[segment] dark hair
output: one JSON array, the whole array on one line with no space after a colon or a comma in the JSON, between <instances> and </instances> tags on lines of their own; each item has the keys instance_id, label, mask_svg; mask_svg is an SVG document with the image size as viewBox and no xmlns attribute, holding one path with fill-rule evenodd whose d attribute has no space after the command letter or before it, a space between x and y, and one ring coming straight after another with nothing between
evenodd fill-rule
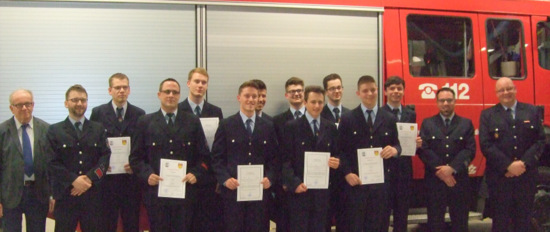
<instances>
[{"instance_id":1,"label":"dark hair","mask_svg":"<svg viewBox=\"0 0 550 232\"><path fill-rule=\"evenodd\" d=\"M398 85L402 84L405 89L405 82L401 77L397 76L392 76L388 78L384 84L384 89L386 89L392 85Z\"/></svg>"},{"instance_id":2,"label":"dark hair","mask_svg":"<svg viewBox=\"0 0 550 232\"><path fill-rule=\"evenodd\" d=\"M359 89L360 85L367 83L374 83L376 84L375 80L372 76L368 75L365 75L360 77L357 83L357 89Z\"/></svg>"},{"instance_id":3,"label":"dark hair","mask_svg":"<svg viewBox=\"0 0 550 232\"><path fill-rule=\"evenodd\" d=\"M285 84L285 91L286 91L288 86L293 85L299 85L304 86L304 81L301 79L297 77L292 77L288 79Z\"/></svg>"},{"instance_id":4,"label":"dark hair","mask_svg":"<svg viewBox=\"0 0 550 232\"><path fill-rule=\"evenodd\" d=\"M126 74L120 73L116 73L112 75L109 79L109 87L112 87L112 80L115 79L124 80L124 79L128 80L129 83L129 79Z\"/></svg>"},{"instance_id":5,"label":"dark hair","mask_svg":"<svg viewBox=\"0 0 550 232\"><path fill-rule=\"evenodd\" d=\"M257 79L254 79L250 81L255 82L259 90L266 90L267 88L265 83L261 80Z\"/></svg>"},{"instance_id":6,"label":"dark hair","mask_svg":"<svg viewBox=\"0 0 550 232\"><path fill-rule=\"evenodd\" d=\"M443 87L443 88L437 90L436 95L436 99L438 99L440 91L441 92L445 92L443 91L451 92L453 96L454 99L455 97L455 93L453 89L447 87Z\"/></svg>"},{"instance_id":7,"label":"dark hair","mask_svg":"<svg viewBox=\"0 0 550 232\"><path fill-rule=\"evenodd\" d=\"M259 88L256 82L252 80L248 80L250 81L246 81L240 85L238 92L238 94L240 94L244 88L249 87L254 88L258 90Z\"/></svg>"},{"instance_id":8,"label":"dark hair","mask_svg":"<svg viewBox=\"0 0 550 232\"><path fill-rule=\"evenodd\" d=\"M330 74L323 78L323 86L326 91L328 83L328 82L333 80L337 80L336 79L340 80L341 83L342 81L341 77L337 74L335 73L331 73L333 74Z\"/></svg>"},{"instance_id":9,"label":"dark hair","mask_svg":"<svg viewBox=\"0 0 550 232\"><path fill-rule=\"evenodd\" d=\"M178 84L178 88L180 88L180 85L178 81L172 78L167 78L165 79L160 83L159 88L159 92L162 91L162 87L164 83L169 81L176 82Z\"/></svg>"},{"instance_id":10,"label":"dark hair","mask_svg":"<svg viewBox=\"0 0 550 232\"><path fill-rule=\"evenodd\" d=\"M78 84L76 84L72 86L66 91L66 100L70 100L67 98L69 97L69 93L72 91L74 91L86 94L86 98L88 95L85 89L82 85Z\"/></svg>"},{"instance_id":11,"label":"dark hair","mask_svg":"<svg viewBox=\"0 0 550 232\"><path fill-rule=\"evenodd\" d=\"M308 96L310 92L322 94L324 98L325 94L325 90L320 86L308 86L305 88L304 97L304 98L306 102L308 100Z\"/></svg>"}]
</instances>

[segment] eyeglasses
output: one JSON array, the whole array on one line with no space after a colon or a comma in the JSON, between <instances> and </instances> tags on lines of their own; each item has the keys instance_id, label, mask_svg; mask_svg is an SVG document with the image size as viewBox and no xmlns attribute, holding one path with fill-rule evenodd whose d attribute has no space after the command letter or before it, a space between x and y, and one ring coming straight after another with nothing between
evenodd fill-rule
<instances>
[{"instance_id":1,"label":"eyeglasses","mask_svg":"<svg viewBox=\"0 0 550 232\"><path fill-rule=\"evenodd\" d=\"M117 91L125 90L125 91L129 89L129 86L115 86L111 88L115 89Z\"/></svg>"},{"instance_id":2,"label":"eyeglasses","mask_svg":"<svg viewBox=\"0 0 550 232\"><path fill-rule=\"evenodd\" d=\"M339 91L343 90L343 86L337 86L335 87L331 87L327 89L329 92L334 92L338 90Z\"/></svg>"},{"instance_id":3,"label":"eyeglasses","mask_svg":"<svg viewBox=\"0 0 550 232\"><path fill-rule=\"evenodd\" d=\"M71 101L71 102L76 104L76 103L80 102L84 104L85 103L87 103L88 99L86 98L73 98L68 100Z\"/></svg>"},{"instance_id":4,"label":"eyeglasses","mask_svg":"<svg viewBox=\"0 0 550 232\"><path fill-rule=\"evenodd\" d=\"M515 90L515 87L513 86L511 87L502 88L498 90L497 89L497 93L504 93L505 91L507 92L511 92Z\"/></svg>"},{"instance_id":5,"label":"eyeglasses","mask_svg":"<svg viewBox=\"0 0 550 232\"><path fill-rule=\"evenodd\" d=\"M25 102L27 103L12 104L13 107L15 107L20 110L24 107L23 106L27 108L27 109L32 107L34 106L34 102Z\"/></svg>"},{"instance_id":6,"label":"eyeglasses","mask_svg":"<svg viewBox=\"0 0 550 232\"><path fill-rule=\"evenodd\" d=\"M454 99L438 99L436 100L440 103L446 103L444 102L451 103L452 103L456 100Z\"/></svg>"},{"instance_id":7,"label":"eyeglasses","mask_svg":"<svg viewBox=\"0 0 550 232\"><path fill-rule=\"evenodd\" d=\"M180 91L172 90L162 90L164 91L159 91L167 95L173 94L174 95L179 95L180 93Z\"/></svg>"},{"instance_id":8,"label":"eyeglasses","mask_svg":"<svg viewBox=\"0 0 550 232\"><path fill-rule=\"evenodd\" d=\"M301 94L303 91L303 89L297 89L295 90L290 90L286 92L293 95L296 94Z\"/></svg>"}]
</instances>

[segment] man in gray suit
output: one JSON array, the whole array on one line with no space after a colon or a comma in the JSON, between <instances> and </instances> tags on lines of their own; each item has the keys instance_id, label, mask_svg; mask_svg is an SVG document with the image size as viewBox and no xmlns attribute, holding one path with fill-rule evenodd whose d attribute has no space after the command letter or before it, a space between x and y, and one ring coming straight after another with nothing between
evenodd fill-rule
<instances>
[{"instance_id":1,"label":"man in gray suit","mask_svg":"<svg viewBox=\"0 0 550 232\"><path fill-rule=\"evenodd\" d=\"M46 134L49 124L32 115L34 104L32 91L20 89L11 93L9 97L10 109L14 116L0 124L0 205L0 217L3 217L3 232L22 231L22 214L25 214L27 231L45 231L45 225L48 209L53 210L54 201L50 199L50 192L46 171L47 159L44 150L47 145Z\"/></svg>"}]
</instances>

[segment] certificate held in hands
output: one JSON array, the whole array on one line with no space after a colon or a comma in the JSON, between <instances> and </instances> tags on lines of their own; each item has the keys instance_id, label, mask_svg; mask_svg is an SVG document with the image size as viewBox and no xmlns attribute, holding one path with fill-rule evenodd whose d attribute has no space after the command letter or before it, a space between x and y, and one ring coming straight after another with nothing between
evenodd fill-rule
<instances>
[{"instance_id":1,"label":"certificate held in hands","mask_svg":"<svg viewBox=\"0 0 550 232\"><path fill-rule=\"evenodd\" d=\"M384 174L383 159L380 155L382 148L370 148L366 149L357 149L358 163L359 177L361 181L362 185L377 184L384 183Z\"/></svg>"},{"instance_id":2,"label":"certificate held in hands","mask_svg":"<svg viewBox=\"0 0 550 232\"><path fill-rule=\"evenodd\" d=\"M106 174L125 174L126 172L123 166L129 163L129 158L131 145L131 141L130 137L108 137L108 143L111 150L111 154L109 164L109 169Z\"/></svg>"},{"instance_id":3,"label":"certificate held in hands","mask_svg":"<svg viewBox=\"0 0 550 232\"><path fill-rule=\"evenodd\" d=\"M237 178L239 185L237 189L237 201L261 201L263 198L263 186L261 182L263 179L264 169L263 165L238 165L237 167L238 171Z\"/></svg>"},{"instance_id":4,"label":"certificate held in hands","mask_svg":"<svg viewBox=\"0 0 550 232\"><path fill-rule=\"evenodd\" d=\"M418 127L417 123L399 123L398 121L397 125L398 131L398 137L400 144L402 148L401 156L414 156L416 152L416 140L418 133Z\"/></svg>"},{"instance_id":5,"label":"certificate held in hands","mask_svg":"<svg viewBox=\"0 0 550 232\"><path fill-rule=\"evenodd\" d=\"M181 199L185 199L186 183L182 181L186 174L187 165L187 161L166 159L160 159L160 177L164 179L159 183L158 197L177 198Z\"/></svg>"},{"instance_id":6,"label":"certificate held in hands","mask_svg":"<svg viewBox=\"0 0 550 232\"><path fill-rule=\"evenodd\" d=\"M308 189L328 189L329 181L329 172L330 174L328 163L330 156L330 152L305 152L304 163L304 175L303 180Z\"/></svg>"}]
</instances>

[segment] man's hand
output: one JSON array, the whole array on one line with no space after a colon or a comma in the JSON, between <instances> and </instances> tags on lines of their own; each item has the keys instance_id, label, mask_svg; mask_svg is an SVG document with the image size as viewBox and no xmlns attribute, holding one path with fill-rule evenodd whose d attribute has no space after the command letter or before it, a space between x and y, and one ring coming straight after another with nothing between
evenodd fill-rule
<instances>
[{"instance_id":1,"label":"man's hand","mask_svg":"<svg viewBox=\"0 0 550 232\"><path fill-rule=\"evenodd\" d=\"M51 213L53 213L55 206L55 201L54 199L50 199L49 202L49 208L48 212Z\"/></svg>"},{"instance_id":2,"label":"man's hand","mask_svg":"<svg viewBox=\"0 0 550 232\"><path fill-rule=\"evenodd\" d=\"M73 188L71 190L71 195L74 196L79 196L86 192L92 185L92 183L90 179L85 175L80 175L82 176L79 176L74 180L72 184Z\"/></svg>"},{"instance_id":3,"label":"man's hand","mask_svg":"<svg viewBox=\"0 0 550 232\"><path fill-rule=\"evenodd\" d=\"M302 183L296 188L295 193L300 194L298 193L303 193L307 191L307 186L303 183Z\"/></svg>"},{"instance_id":4,"label":"man's hand","mask_svg":"<svg viewBox=\"0 0 550 232\"><path fill-rule=\"evenodd\" d=\"M388 145L389 146L384 147L380 155L384 159L388 159L397 155L397 149L393 147Z\"/></svg>"},{"instance_id":5,"label":"man's hand","mask_svg":"<svg viewBox=\"0 0 550 232\"><path fill-rule=\"evenodd\" d=\"M155 186L159 184L159 181L161 181L164 179L159 176L153 173L153 174L150 175L148 179L148 184L151 186Z\"/></svg>"},{"instance_id":6,"label":"man's hand","mask_svg":"<svg viewBox=\"0 0 550 232\"><path fill-rule=\"evenodd\" d=\"M526 168L524 162L520 160L517 160L513 162L508 166L507 171L514 176L519 176L523 174L526 170Z\"/></svg>"},{"instance_id":7,"label":"man's hand","mask_svg":"<svg viewBox=\"0 0 550 232\"><path fill-rule=\"evenodd\" d=\"M416 148L421 148L422 144L422 140L420 136L417 136L416 141Z\"/></svg>"},{"instance_id":8,"label":"man's hand","mask_svg":"<svg viewBox=\"0 0 550 232\"><path fill-rule=\"evenodd\" d=\"M456 186L456 181L453 175L453 174L455 171L453 168L447 165L444 165L436 167L437 171L436 172L436 176L444 182L449 187L454 187L455 184Z\"/></svg>"},{"instance_id":9,"label":"man's hand","mask_svg":"<svg viewBox=\"0 0 550 232\"><path fill-rule=\"evenodd\" d=\"M3 208L1 203L0 205L0 218L4 217L3 216Z\"/></svg>"},{"instance_id":10,"label":"man's hand","mask_svg":"<svg viewBox=\"0 0 550 232\"><path fill-rule=\"evenodd\" d=\"M265 176L261 182L261 185L262 183L264 189L267 189L271 187L271 183L269 179L266 177Z\"/></svg>"},{"instance_id":11,"label":"man's hand","mask_svg":"<svg viewBox=\"0 0 550 232\"><path fill-rule=\"evenodd\" d=\"M230 178L225 181L224 186L231 190L236 190L239 185L239 183L237 179L233 178Z\"/></svg>"},{"instance_id":12,"label":"man's hand","mask_svg":"<svg viewBox=\"0 0 550 232\"><path fill-rule=\"evenodd\" d=\"M361 184L361 180L360 179L357 175L353 173L350 173L346 175L345 178L349 185L352 186L360 185Z\"/></svg>"},{"instance_id":13,"label":"man's hand","mask_svg":"<svg viewBox=\"0 0 550 232\"><path fill-rule=\"evenodd\" d=\"M124 167L124 171L125 169L126 173L131 174L133 174L133 171L129 164L125 164Z\"/></svg>"},{"instance_id":14,"label":"man's hand","mask_svg":"<svg viewBox=\"0 0 550 232\"><path fill-rule=\"evenodd\" d=\"M190 183L190 184L194 184L198 181L197 180L194 174L193 173L189 173L183 178L182 182L186 182L186 181Z\"/></svg>"},{"instance_id":15,"label":"man's hand","mask_svg":"<svg viewBox=\"0 0 550 232\"><path fill-rule=\"evenodd\" d=\"M333 169L338 169L339 165L340 165L340 161L339 158L334 157L330 157L328 163L329 167Z\"/></svg>"}]
</instances>

